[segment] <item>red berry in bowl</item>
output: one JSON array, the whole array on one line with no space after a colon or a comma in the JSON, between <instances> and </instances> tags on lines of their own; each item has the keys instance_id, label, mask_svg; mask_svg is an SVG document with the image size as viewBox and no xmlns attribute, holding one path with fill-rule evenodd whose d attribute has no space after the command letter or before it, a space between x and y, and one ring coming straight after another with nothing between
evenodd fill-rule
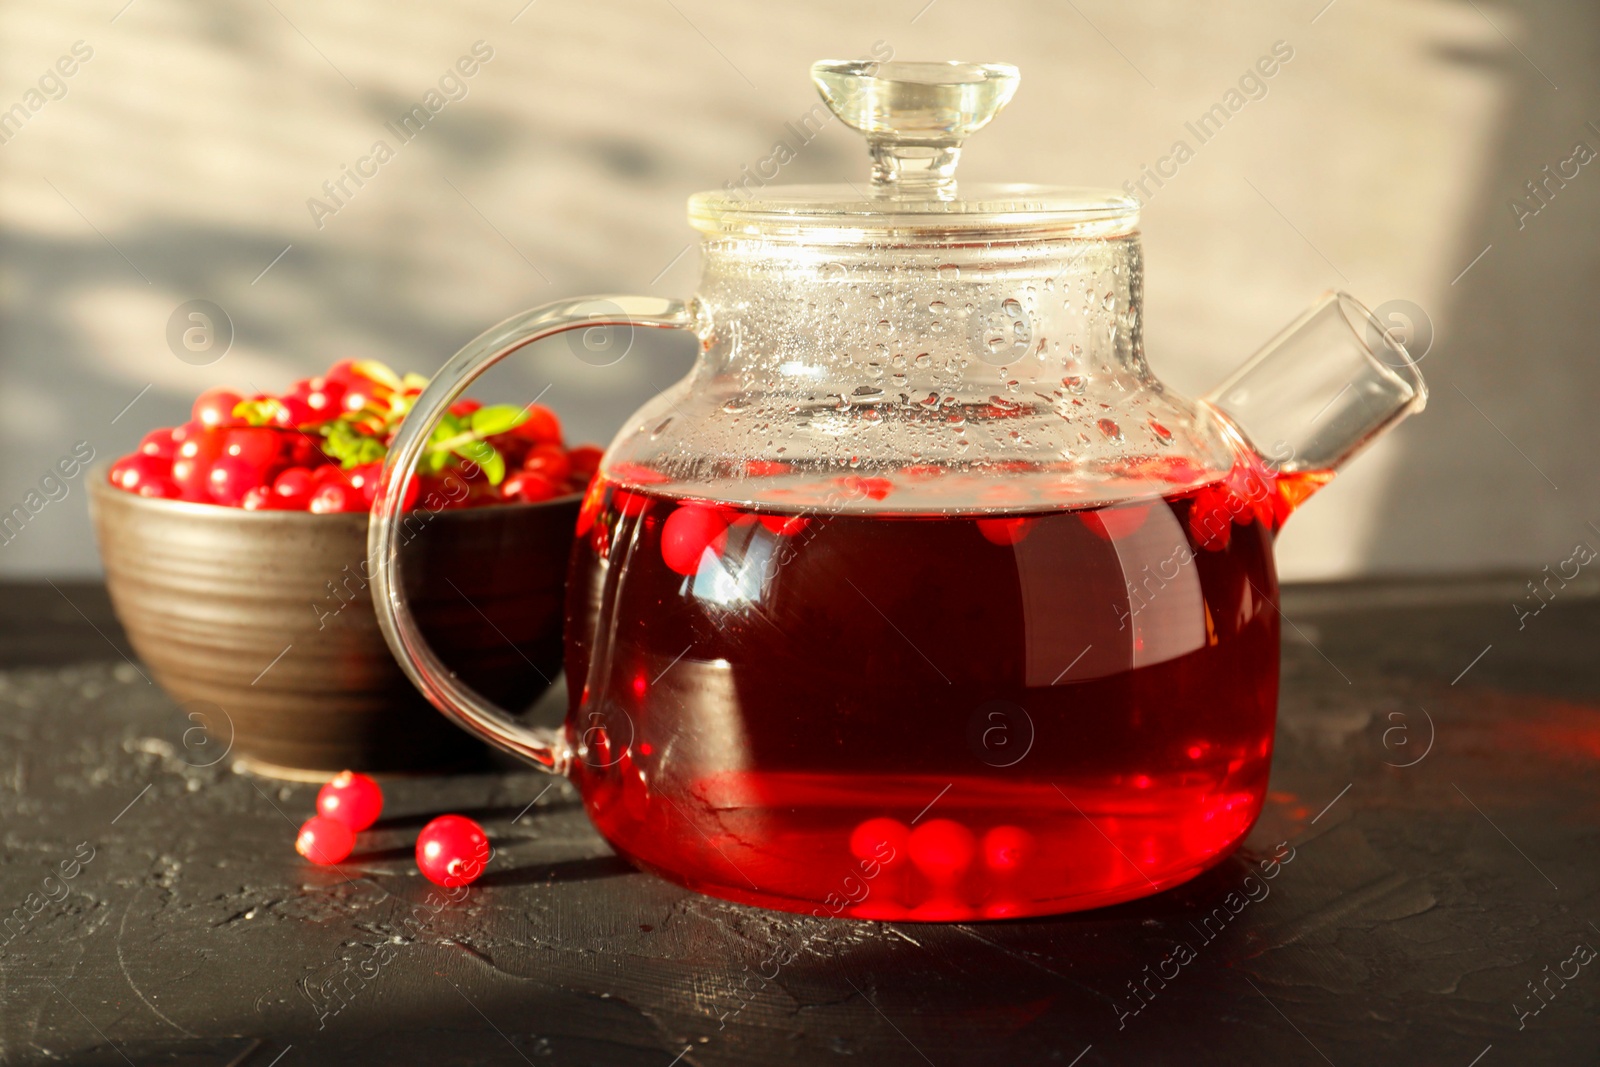
<instances>
[{"instance_id":1,"label":"red berry in bowl","mask_svg":"<svg viewBox=\"0 0 1600 1067\"><path fill-rule=\"evenodd\" d=\"M285 442L284 435L279 431L266 427L245 427L225 430L224 454L239 457L263 470L281 464Z\"/></svg>"},{"instance_id":2,"label":"red berry in bowl","mask_svg":"<svg viewBox=\"0 0 1600 1067\"><path fill-rule=\"evenodd\" d=\"M289 510L307 510L315 487L313 472L302 466L292 466L279 473L273 481L271 491L277 502L277 507Z\"/></svg>"},{"instance_id":3,"label":"red berry in bowl","mask_svg":"<svg viewBox=\"0 0 1600 1067\"><path fill-rule=\"evenodd\" d=\"M241 506L248 490L262 485L262 471L253 463L239 456L223 454L213 462L207 475L207 486L213 501L226 506Z\"/></svg>"},{"instance_id":4,"label":"red berry in bowl","mask_svg":"<svg viewBox=\"0 0 1600 1067\"><path fill-rule=\"evenodd\" d=\"M177 444L173 437L175 430L167 428L158 428L147 433L141 441L138 450L142 454L170 461L176 457Z\"/></svg>"},{"instance_id":5,"label":"red berry in bowl","mask_svg":"<svg viewBox=\"0 0 1600 1067\"><path fill-rule=\"evenodd\" d=\"M246 510L277 510L282 508L268 487L258 485L251 488L246 492L240 503L240 507Z\"/></svg>"},{"instance_id":6,"label":"red berry in bowl","mask_svg":"<svg viewBox=\"0 0 1600 1067\"><path fill-rule=\"evenodd\" d=\"M310 499L308 510L318 514L365 511L369 508L362 491L341 481L327 482L317 489Z\"/></svg>"},{"instance_id":7,"label":"red berry in bowl","mask_svg":"<svg viewBox=\"0 0 1600 1067\"><path fill-rule=\"evenodd\" d=\"M237 393L223 388L213 388L202 392L192 406L192 419L208 428L226 427L238 424L233 415L234 408L244 399Z\"/></svg>"},{"instance_id":8,"label":"red berry in bowl","mask_svg":"<svg viewBox=\"0 0 1600 1067\"><path fill-rule=\"evenodd\" d=\"M580 446L569 451L567 455L571 470L570 477L576 480L581 480L586 484L599 469L603 454L601 449L593 446Z\"/></svg>"},{"instance_id":9,"label":"red berry in bowl","mask_svg":"<svg viewBox=\"0 0 1600 1067\"><path fill-rule=\"evenodd\" d=\"M501 496L506 500L515 500L528 503L534 503L555 498L561 493L558 485L539 473L526 471L511 475L500 486Z\"/></svg>"},{"instance_id":10,"label":"red berry in bowl","mask_svg":"<svg viewBox=\"0 0 1600 1067\"><path fill-rule=\"evenodd\" d=\"M327 865L337 864L349 856L354 847L355 833L347 824L339 820L318 815L308 819L299 830L296 841L296 849L301 855L314 864Z\"/></svg>"},{"instance_id":11,"label":"red berry in bowl","mask_svg":"<svg viewBox=\"0 0 1600 1067\"><path fill-rule=\"evenodd\" d=\"M359 832L373 825L381 813L383 802L381 790L377 782L368 776L347 770L342 772L322 787L317 796L317 810L321 816L345 822L353 831Z\"/></svg>"},{"instance_id":12,"label":"red berry in bowl","mask_svg":"<svg viewBox=\"0 0 1600 1067\"><path fill-rule=\"evenodd\" d=\"M168 461L140 452L136 452L120 459L112 466L109 479L113 485L130 492L139 492L143 486L153 481L170 481L171 465Z\"/></svg>"},{"instance_id":13,"label":"red berry in bowl","mask_svg":"<svg viewBox=\"0 0 1600 1067\"><path fill-rule=\"evenodd\" d=\"M559 445L562 440L562 432L559 420L550 409L538 404L531 404L528 409L529 416L527 420L509 432L535 444L550 444Z\"/></svg>"},{"instance_id":14,"label":"red berry in bowl","mask_svg":"<svg viewBox=\"0 0 1600 1067\"><path fill-rule=\"evenodd\" d=\"M559 445L541 444L533 448L523 462L522 469L526 472L540 474L555 486L563 485L571 474L572 465L568 455Z\"/></svg>"},{"instance_id":15,"label":"red berry in bowl","mask_svg":"<svg viewBox=\"0 0 1600 1067\"><path fill-rule=\"evenodd\" d=\"M172 463L171 478L178 487L183 499L193 501L211 501L208 479L212 463L222 454L223 436L221 432L190 423L174 432L175 441L182 433L183 439L178 442L176 457Z\"/></svg>"},{"instance_id":16,"label":"red berry in bowl","mask_svg":"<svg viewBox=\"0 0 1600 1067\"><path fill-rule=\"evenodd\" d=\"M181 499L181 492L175 483L169 478L158 478L142 482L137 489L138 495L154 498L165 499Z\"/></svg>"},{"instance_id":17,"label":"red berry in bowl","mask_svg":"<svg viewBox=\"0 0 1600 1067\"><path fill-rule=\"evenodd\" d=\"M419 870L431 881L446 888L470 884L482 874L491 854L488 839L481 826L472 820L458 815L443 815L429 822L420 832L416 846L416 859Z\"/></svg>"}]
</instances>

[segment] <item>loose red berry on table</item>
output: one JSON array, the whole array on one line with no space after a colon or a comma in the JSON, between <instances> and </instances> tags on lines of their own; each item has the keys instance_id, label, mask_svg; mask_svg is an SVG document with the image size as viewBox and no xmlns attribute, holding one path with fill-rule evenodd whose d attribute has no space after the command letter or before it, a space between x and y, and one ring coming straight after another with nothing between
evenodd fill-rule
<instances>
[{"instance_id":1,"label":"loose red berry on table","mask_svg":"<svg viewBox=\"0 0 1600 1067\"><path fill-rule=\"evenodd\" d=\"M317 796L317 810L321 816L345 822L355 833L367 829L377 821L383 806L382 792L377 782L369 776L346 770L335 777L322 787Z\"/></svg>"},{"instance_id":2,"label":"loose red berry on table","mask_svg":"<svg viewBox=\"0 0 1600 1067\"><path fill-rule=\"evenodd\" d=\"M420 832L416 846L416 859L419 870L431 881L446 888L471 884L482 874L491 854L487 836L480 825L468 818L457 815L443 815L429 822Z\"/></svg>"},{"instance_id":3,"label":"loose red berry on table","mask_svg":"<svg viewBox=\"0 0 1600 1067\"><path fill-rule=\"evenodd\" d=\"M354 847L355 831L342 821L318 815L308 819L301 827L296 840L296 850L310 862L321 865L337 864L349 856Z\"/></svg>"}]
</instances>

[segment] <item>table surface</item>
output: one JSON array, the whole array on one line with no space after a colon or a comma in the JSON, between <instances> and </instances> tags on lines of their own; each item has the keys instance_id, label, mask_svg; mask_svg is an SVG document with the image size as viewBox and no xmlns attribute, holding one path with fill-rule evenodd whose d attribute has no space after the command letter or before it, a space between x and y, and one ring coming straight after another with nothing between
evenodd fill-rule
<instances>
[{"instance_id":1,"label":"table surface","mask_svg":"<svg viewBox=\"0 0 1600 1067\"><path fill-rule=\"evenodd\" d=\"M1581 1064L1600 1059L1600 832L1600 655L1600 602L1572 587L1521 623L1511 604L1529 604L1521 579L1292 587L1286 590L1281 715L1268 807L1240 853L1189 884L1143 901L1045 920L941 925L860 923L776 914L699 896L634 870L608 852L566 783L517 766L388 784L386 816L340 873L301 864L291 848L294 826L311 812L315 788L235 775L184 731L192 727L129 658L101 587L84 583L0 585L0 921L0 1063L295 1065L358 1062L698 1065L746 1063L1003 1064ZM420 823L444 809L479 817L497 844L492 868L462 903L434 910L410 853ZM1239 897L1247 876L1282 841L1293 850L1263 896ZM1236 912L1220 933L1196 925L1220 906Z\"/></svg>"}]
</instances>

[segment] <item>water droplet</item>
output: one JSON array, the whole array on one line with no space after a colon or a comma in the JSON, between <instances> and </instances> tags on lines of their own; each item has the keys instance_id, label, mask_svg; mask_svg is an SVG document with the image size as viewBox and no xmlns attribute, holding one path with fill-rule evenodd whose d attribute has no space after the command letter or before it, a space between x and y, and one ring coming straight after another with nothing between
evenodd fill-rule
<instances>
[{"instance_id":1,"label":"water droplet","mask_svg":"<svg viewBox=\"0 0 1600 1067\"><path fill-rule=\"evenodd\" d=\"M1085 390L1086 385L1084 377L1079 376L1068 376L1062 379L1062 384L1070 393L1081 395Z\"/></svg>"},{"instance_id":2,"label":"water droplet","mask_svg":"<svg viewBox=\"0 0 1600 1067\"><path fill-rule=\"evenodd\" d=\"M935 300L928 304L928 311L936 315L941 315L947 310L947 306L943 301Z\"/></svg>"},{"instance_id":3,"label":"water droplet","mask_svg":"<svg viewBox=\"0 0 1600 1067\"><path fill-rule=\"evenodd\" d=\"M653 439L659 438L666 430L673 420L673 416L669 416L651 430L650 437ZM729 409L725 405L725 411Z\"/></svg>"},{"instance_id":4,"label":"water droplet","mask_svg":"<svg viewBox=\"0 0 1600 1067\"><path fill-rule=\"evenodd\" d=\"M1001 305L1002 310L1008 316L1014 319L1018 319L1022 317L1023 309L1021 304L1016 298L1007 298Z\"/></svg>"},{"instance_id":5,"label":"water droplet","mask_svg":"<svg viewBox=\"0 0 1600 1067\"><path fill-rule=\"evenodd\" d=\"M1103 296L1101 302L1103 308L1108 311L1113 309L1115 305L1115 296L1113 292L1107 291Z\"/></svg>"},{"instance_id":6,"label":"water droplet","mask_svg":"<svg viewBox=\"0 0 1600 1067\"><path fill-rule=\"evenodd\" d=\"M1173 435L1171 431L1153 418L1150 418L1149 424L1159 443L1164 444L1170 444L1173 439Z\"/></svg>"},{"instance_id":7,"label":"water droplet","mask_svg":"<svg viewBox=\"0 0 1600 1067\"><path fill-rule=\"evenodd\" d=\"M960 279L960 267L954 264L943 264L937 268L938 277L942 281L948 283L952 283Z\"/></svg>"},{"instance_id":8,"label":"water droplet","mask_svg":"<svg viewBox=\"0 0 1600 1067\"><path fill-rule=\"evenodd\" d=\"M1116 422L1110 418L1101 418L1097 423L1098 429L1109 439L1115 441L1121 441L1123 438L1122 431Z\"/></svg>"},{"instance_id":9,"label":"water droplet","mask_svg":"<svg viewBox=\"0 0 1600 1067\"><path fill-rule=\"evenodd\" d=\"M894 332L894 326L890 319L880 319L877 325L879 333L884 336L891 336Z\"/></svg>"},{"instance_id":10,"label":"water droplet","mask_svg":"<svg viewBox=\"0 0 1600 1067\"><path fill-rule=\"evenodd\" d=\"M931 358L929 352L923 352L915 356L913 362L916 367L920 369L926 369L931 363Z\"/></svg>"}]
</instances>

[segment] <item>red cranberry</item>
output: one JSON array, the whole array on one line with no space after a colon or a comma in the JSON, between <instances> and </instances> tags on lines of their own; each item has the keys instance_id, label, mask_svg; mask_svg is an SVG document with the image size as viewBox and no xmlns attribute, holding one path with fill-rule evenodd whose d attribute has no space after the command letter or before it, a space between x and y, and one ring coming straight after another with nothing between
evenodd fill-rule
<instances>
[{"instance_id":1,"label":"red cranberry","mask_svg":"<svg viewBox=\"0 0 1600 1067\"><path fill-rule=\"evenodd\" d=\"M458 815L443 815L429 822L420 832L416 846L416 858L419 869L431 881L441 886L452 887L470 884L482 874L491 854L488 839L481 826L472 820Z\"/></svg>"},{"instance_id":2,"label":"red cranberry","mask_svg":"<svg viewBox=\"0 0 1600 1067\"><path fill-rule=\"evenodd\" d=\"M808 520L805 516L793 515L763 515L758 518L759 523L770 532L782 536L793 536L804 530L808 524Z\"/></svg>"},{"instance_id":3,"label":"red cranberry","mask_svg":"<svg viewBox=\"0 0 1600 1067\"><path fill-rule=\"evenodd\" d=\"M909 842L911 857L918 870L937 885L947 885L960 879L971 864L976 852L976 841L970 829L954 820L935 818L921 824L912 831Z\"/></svg>"},{"instance_id":4,"label":"red cranberry","mask_svg":"<svg viewBox=\"0 0 1600 1067\"><path fill-rule=\"evenodd\" d=\"M532 503L553 499L560 494L560 488L548 478L536 472L524 471L510 476L501 484L501 492L504 499Z\"/></svg>"},{"instance_id":5,"label":"red cranberry","mask_svg":"<svg viewBox=\"0 0 1600 1067\"><path fill-rule=\"evenodd\" d=\"M278 500L277 506L288 510L306 510L309 504L315 487L312 472L301 466L293 466L284 470L277 475L272 484L272 493Z\"/></svg>"},{"instance_id":6,"label":"red cranberry","mask_svg":"<svg viewBox=\"0 0 1600 1067\"><path fill-rule=\"evenodd\" d=\"M365 502L369 505L375 497L382 472L382 463L368 463L353 468L346 472L348 484L359 492Z\"/></svg>"},{"instance_id":7,"label":"red cranberry","mask_svg":"<svg viewBox=\"0 0 1600 1067\"><path fill-rule=\"evenodd\" d=\"M482 408L481 402L469 398L456 401L449 408L450 414L458 418L466 418Z\"/></svg>"},{"instance_id":8,"label":"red cranberry","mask_svg":"<svg viewBox=\"0 0 1600 1067\"><path fill-rule=\"evenodd\" d=\"M157 481L170 482L171 465L168 461L140 452L120 458L113 466L110 475L110 483L129 492L138 493L144 485Z\"/></svg>"},{"instance_id":9,"label":"red cranberry","mask_svg":"<svg viewBox=\"0 0 1600 1067\"><path fill-rule=\"evenodd\" d=\"M238 424L233 414L234 409L243 399L239 394L231 390L220 388L213 388L202 392L196 399L192 408L192 419L208 428L214 428L232 426Z\"/></svg>"},{"instance_id":10,"label":"red cranberry","mask_svg":"<svg viewBox=\"0 0 1600 1067\"><path fill-rule=\"evenodd\" d=\"M696 504L687 504L677 508L667 519L661 529L661 549L664 560L671 569L680 574L688 575L695 574L708 547L713 553L720 553L726 545L727 525L725 517L717 508Z\"/></svg>"},{"instance_id":11,"label":"red cranberry","mask_svg":"<svg viewBox=\"0 0 1600 1067\"><path fill-rule=\"evenodd\" d=\"M264 470L280 463L285 443L283 432L266 427L245 427L225 430L224 454L241 458L259 469Z\"/></svg>"},{"instance_id":12,"label":"red cranberry","mask_svg":"<svg viewBox=\"0 0 1600 1067\"><path fill-rule=\"evenodd\" d=\"M1009 872L1017 870L1030 858L1033 846L1033 836L1027 831L1017 826L1003 825L989 830L983 837L982 848L985 863L989 869L999 872Z\"/></svg>"},{"instance_id":13,"label":"red cranberry","mask_svg":"<svg viewBox=\"0 0 1600 1067\"><path fill-rule=\"evenodd\" d=\"M301 827L296 840L296 850L310 862L321 865L337 864L349 856L354 846L355 832L344 822L318 815L308 819Z\"/></svg>"},{"instance_id":14,"label":"red cranberry","mask_svg":"<svg viewBox=\"0 0 1600 1067\"><path fill-rule=\"evenodd\" d=\"M261 486L263 472L255 465L242 457L231 455L222 455L213 462L207 476L207 484L212 500L225 506L240 506L246 494L250 489Z\"/></svg>"},{"instance_id":15,"label":"red cranberry","mask_svg":"<svg viewBox=\"0 0 1600 1067\"><path fill-rule=\"evenodd\" d=\"M1103 540L1116 541L1126 538L1142 526L1149 513L1148 507L1143 505L1121 505L1116 506L1076 512L1085 527Z\"/></svg>"},{"instance_id":16,"label":"red cranberry","mask_svg":"<svg viewBox=\"0 0 1600 1067\"><path fill-rule=\"evenodd\" d=\"M279 405L273 415L273 425L285 429L290 429L324 420L318 418L306 399L296 396L290 395L278 399Z\"/></svg>"},{"instance_id":17,"label":"red cranberry","mask_svg":"<svg viewBox=\"0 0 1600 1067\"><path fill-rule=\"evenodd\" d=\"M162 499L181 499L181 492L175 483L169 478L156 478L140 482L137 492L141 496Z\"/></svg>"},{"instance_id":18,"label":"red cranberry","mask_svg":"<svg viewBox=\"0 0 1600 1067\"><path fill-rule=\"evenodd\" d=\"M354 831L359 832L373 825L381 813L383 802L381 790L377 782L365 775L345 770L322 787L317 796L317 810L321 816L345 822Z\"/></svg>"},{"instance_id":19,"label":"red cranberry","mask_svg":"<svg viewBox=\"0 0 1600 1067\"><path fill-rule=\"evenodd\" d=\"M1017 518L978 519L976 523L979 533L988 541L999 546L1009 546L1017 544L1025 538L1038 519L1017 516Z\"/></svg>"},{"instance_id":20,"label":"red cranberry","mask_svg":"<svg viewBox=\"0 0 1600 1067\"><path fill-rule=\"evenodd\" d=\"M542 405L534 404L529 407L529 418L510 432L515 435L535 444L548 444L559 445L562 440L562 430L558 419L550 409Z\"/></svg>"},{"instance_id":21,"label":"red cranberry","mask_svg":"<svg viewBox=\"0 0 1600 1067\"><path fill-rule=\"evenodd\" d=\"M318 488L309 501L308 510L318 514L366 511L368 507L362 491L345 483L336 481L325 484Z\"/></svg>"},{"instance_id":22,"label":"red cranberry","mask_svg":"<svg viewBox=\"0 0 1600 1067\"><path fill-rule=\"evenodd\" d=\"M174 430L169 428L158 428L147 433L141 441L138 449L140 453L170 461L176 457L177 444L173 438Z\"/></svg>"},{"instance_id":23,"label":"red cranberry","mask_svg":"<svg viewBox=\"0 0 1600 1067\"><path fill-rule=\"evenodd\" d=\"M247 490L240 502L240 506L246 510L278 510L282 507L267 486L256 485Z\"/></svg>"},{"instance_id":24,"label":"red cranberry","mask_svg":"<svg viewBox=\"0 0 1600 1067\"><path fill-rule=\"evenodd\" d=\"M524 471L542 475L555 485L564 485L572 471L572 465L568 455L559 445L542 444L534 447L525 459L522 466Z\"/></svg>"},{"instance_id":25,"label":"red cranberry","mask_svg":"<svg viewBox=\"0 0 1600 1067\"><path fill-rule=\"evenodd\" d=\"M569 461L571 478L587 482L599 469L603 454L601 449L593 446L580 446L569 451L567 455Z\"/></svg>"},{"instance_id":26,"label":"red cranberry","mask_svg":"<svg viewBox=\"0 0 1600 1067\"><path fill-rule=\"evenodd\" d=\"M877 817L862 822L852 832L849 843L852 854L862 861L874 861L886 865L891 865L907 857L911 830L901 821L888 817Z\"/></svg>"},{"instance_id":27,"label":"red cranberry","mask_svg":"<svg viewBox=\"0 0 1600 1067\"><path fill-rule=\"evenodd\" d=\"M172 464L171 477L179 489L183 499L193 501L211 501L208 478L213 461L221 456L224 441L222 432L189 423L174 433L175 440L181 431L184 437L178 444L176 456Z\"/></svg>"}]
</instances>

